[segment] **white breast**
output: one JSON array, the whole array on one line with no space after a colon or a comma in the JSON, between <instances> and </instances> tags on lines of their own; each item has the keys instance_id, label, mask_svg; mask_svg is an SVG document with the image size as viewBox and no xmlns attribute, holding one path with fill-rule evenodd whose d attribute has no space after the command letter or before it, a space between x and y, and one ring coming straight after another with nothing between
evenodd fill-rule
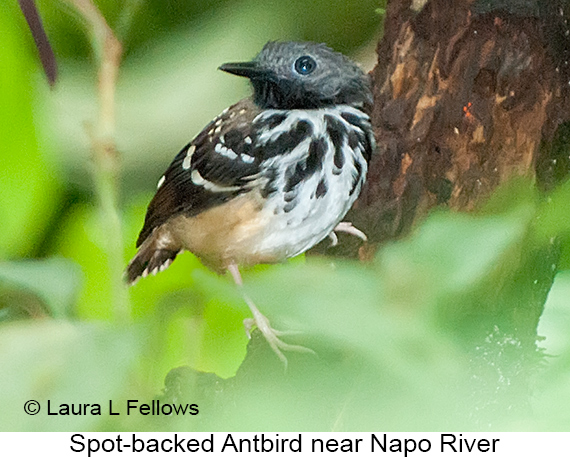
<instances>
[{"instance_id":1,"label":"white breast","mask_svg":"<svg viewBox=\"0 0 570 457\"><path fill-rule=\"evenodd\" d=\"M257 247L258 252L265 254L278 253L278 257L292 257L309 249L327 236L344 217L358 196L365 179L367 168L367 162L364 157L364 145L359 143L355 148L350 147L347 134L342 143L343 166L339 169L334 164L335 147L326 129L327 124L325 116L332 116L348 130L358 129L360 136L370 133L360 131L360 128L348 122L341 116L342 112L357 116L365 125L369 125L368 116L359 110L348 106L338 106L327 109L311 110L296 110L280 125L267 134L267 140L289 130L298 122L303 120L311 124L313 133L288 154L276 156L263 163L263 169L268 170L275 166L282 171L300 162L305 162L309 154L310 142L318 138L324 138L326 147L319 170L297 184L294 201L285 201L286 173L278 173L277 191L270 195L263 210L269 222L262 238ZM317 190L322 179L326 184L326 192L317 197ZM262 116L271 115L266 112Z\"/></svg>"}]
</instances>

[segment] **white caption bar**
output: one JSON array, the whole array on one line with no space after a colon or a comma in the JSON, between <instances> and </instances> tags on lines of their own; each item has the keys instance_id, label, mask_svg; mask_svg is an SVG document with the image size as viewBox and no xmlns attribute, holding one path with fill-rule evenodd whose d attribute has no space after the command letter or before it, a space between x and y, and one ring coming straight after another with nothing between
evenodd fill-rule
<instances>
[{"instance_id":1,"label":"white caption bar","mask_svg":"<svg viewBox=\"0 0 570 457\"><path fill-rule=\"evenodd\" d=\"M221 433L190 433L186 432L158 433L104 433L3 433L0 442L0 455L39 456L62 456L91 457L135 455L139 456L183 454L196 455L230 455L250 453L268 455L382 455L397 457L470 455L505 456L570 455L570 433L451 433L387 433L381 432L359 433Z\"/></svg>"}]
</instances>

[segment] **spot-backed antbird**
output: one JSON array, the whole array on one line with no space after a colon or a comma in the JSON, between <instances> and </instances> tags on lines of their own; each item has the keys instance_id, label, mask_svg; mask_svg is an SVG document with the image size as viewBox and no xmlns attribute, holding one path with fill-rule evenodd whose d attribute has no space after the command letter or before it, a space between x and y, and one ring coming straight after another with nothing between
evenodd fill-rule
<instances>
[{"instance_id":1,"label":"spot-backed antbird","mask_svg":"<svg viewBox=\"0 0 570 457\"><path fill-rule=\"evenodd\" d=\"M165 270L182 250L190 251L217 272L229 271L238 285L242 284L238 266L279 262L304 252L329 235L336 242L334 230L348 232L365 239L365 235L350 224L340 222L358 196L365 180L369 160L375 145L369 118L364 109L373 101L368 78L354 62L322 44L299 42L268 42L252 62L226 63L220 67L222 71L249 78L253 87L253 97L244 99L225 110L205 127L175 158L159 182L157 191L148 208L143 228L137 242L138 252L127 267L126 280L132 284L141 276ZM246 329L256 326L280 358L286 363L282 350L309 350L303 347L286 344L251 300L243 294L254 316L246 321Z\"/></svg>"}]
</instances>

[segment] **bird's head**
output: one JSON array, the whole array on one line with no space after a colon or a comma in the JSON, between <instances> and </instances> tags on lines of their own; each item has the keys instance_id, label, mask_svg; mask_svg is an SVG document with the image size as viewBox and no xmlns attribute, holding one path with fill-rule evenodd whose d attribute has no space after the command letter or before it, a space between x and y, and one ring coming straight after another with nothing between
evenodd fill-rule
<instances>
[{"instance_id":1,"label":"bird's head","mask_svg":"<svg viewBox=\"0 0 570 457\"><path fill-rule=\"evenodd\" d=\"M311 109L340 104L359 106L372 103L369 78L357 65L344 55L334 51L325 45L307 42L277 42L271 41L266 44L258 55L251 62L228 63L221 65L220 69L229 73L249 78L253 86L255 103L263 108L286 109Z\"/></svg>"}]
</instances>

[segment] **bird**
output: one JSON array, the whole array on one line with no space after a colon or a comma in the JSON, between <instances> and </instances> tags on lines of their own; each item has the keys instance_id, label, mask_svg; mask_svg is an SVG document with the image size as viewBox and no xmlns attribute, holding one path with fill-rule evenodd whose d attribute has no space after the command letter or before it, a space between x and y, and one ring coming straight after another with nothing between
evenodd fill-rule
<instances>
[{"instance_id":1,"label":"bird","mask_svg":"<svg viewBox=\"0 0 570 457\"><path fill-rule=\"evenodd\" d=\"M247 335L256 326L280 359L287 364L283 351L313 351L304 347L285 343L280 337L288 333L273 329L267 319L244 291L239 267L278 263L302 253L329 236L336 245L335 231L346 232L366 240L366 235L351 224L342 220L357 198L365 182L368 164L375 149L375 141L368 112L372 103L370 79L354 61L321 43L286 41L269 41L252 61L225 63L218 68L222 71L249 79L254 93L224 110L178 153L158 183L156 194L149 204L142 229L136 243L138 251L126 268L125 279L130 286L140 278L166 269L181 251L191 251L208 267L221 274L229 271L254 316L244 321Z\"/></svg>"}]
</instances>

